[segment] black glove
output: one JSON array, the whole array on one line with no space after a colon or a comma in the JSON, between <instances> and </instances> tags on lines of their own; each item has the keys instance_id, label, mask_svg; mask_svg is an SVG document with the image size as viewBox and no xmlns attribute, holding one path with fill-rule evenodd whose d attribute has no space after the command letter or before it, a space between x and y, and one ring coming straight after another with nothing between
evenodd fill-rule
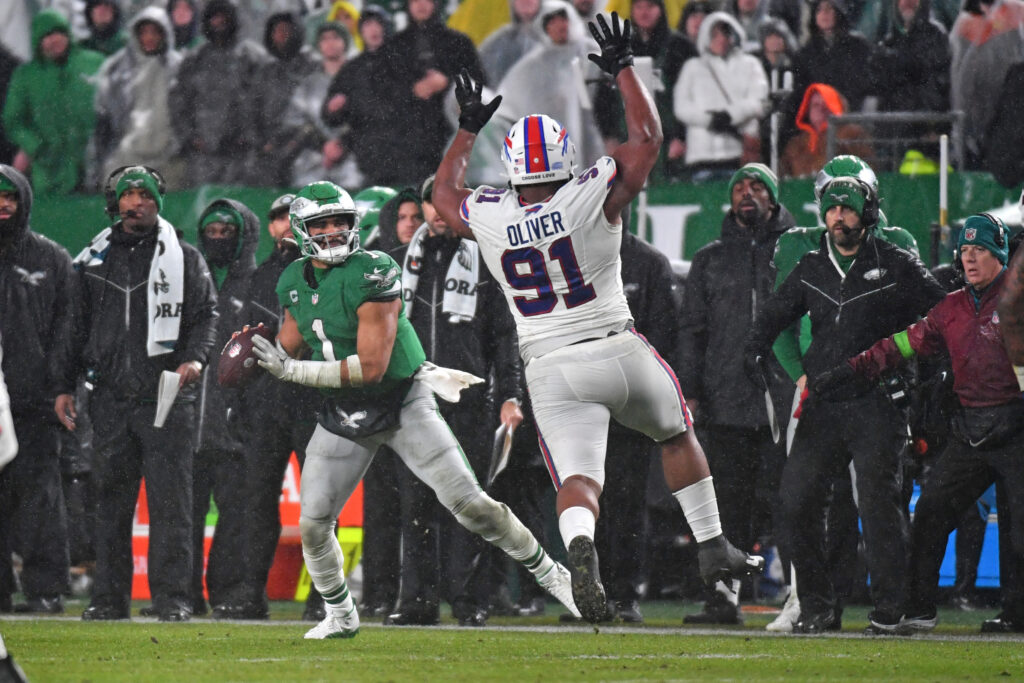
<instances>
[{"instance_id":1,"label":"black glove","mask_svg":"<svg viewBox=\"0 0 1024 683\"><path fill-rule=\"evenodd\" d=\"M832 395L834 391L851 381L856 375L855 371L848 361L843 363L813 377L808 377L808 383L811 393L826 399Z\"/></svg>"},{"instance_id":2,"label":"black glove","mask_svg":"<svg viewBox=\"0 0 1024 683\"><path fill-rule=\"evenodd\" d=\"M633 65L633 56L630 38L630 20L623 20L620 28L620 21L617 12L611 12L612 23L610 28L603 15L597 14L596 23L588 21L588 26L593 37L601 49L601 54L589 53L588 58L614 79L622 69Z\"/></svg>"},{"instance_id":3,"label":"black glove","mask_svg":"<svg viewBox=\"0 0 1024 683\"><path fill-rule=\"evenodd\" d=\"M487 104L483 104L481 96L482 84L474 81L467 69L462 69L459 74L455 76L455 94L460 110L459 123L461 128L476 135L492 116L502 100L502 96L498 95Z\"/></svg>"},{"instance_id":4,"label":"black glove","mask_svg":"<svg viewBox=\"0 0 1024 683\"><path fill-rule=\"evenodd\" d=\"M763 391L768 389L767 380L767 363L764 356L757 354L746 354L744 361L744 368L747 375L751 382L759 389Z\"/></svg>"},{"instance_id":5,"label":"black glove","mask_svg":"<svg viewBox=\"0 0 1024 683\"><path fill-rule=\"evenodd\" d=\"M724 134L737 132L732 125L731 115L725 111L710 111L711 119L708 127L711 131Z\"/></svg>"}]
</instances>

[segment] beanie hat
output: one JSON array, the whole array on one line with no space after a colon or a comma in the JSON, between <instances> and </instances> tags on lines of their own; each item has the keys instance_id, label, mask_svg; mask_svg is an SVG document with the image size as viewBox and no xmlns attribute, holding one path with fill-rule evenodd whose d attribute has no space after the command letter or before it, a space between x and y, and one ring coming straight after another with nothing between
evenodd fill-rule
<instances>
[{"instance_id":1,"label":"beanie hat","mask_svg":"<svg viewBox=\"0 0 1024 683\"><path fill-rule=\"evenodd\" d=\"M237 227L240 232L243 226L243 219L240 213L229 205L223 204L219 204L212 208L201 217L200 228L201 232L211 223L218 222L233 225Z\"/></svg>"},{"instance_id":2,"label":"beanie hat","mask_svg":"<svg viewBox=\"0 0 1024 683\"><path fill-rule=\"evenodd\" d=\"M12 179L0 172L0 192L8 192L19 193L19 189Z\"/></svg>"},{"instance_id":3,"label":"beanie hat","mask_svg":"<svg viewBox=\"0 0 1024 683\"><path fill-rule=\"evenodd\" d=\"M147 190L156 202L158 213L162 210L163 197L160 191L160 183L154 175L141 166L133 166L125 170L118 179L115 188L115 193L118 201L127 189L140 188Z\"/></svg>"},{"instance_id":4,"label":"beanie hat","mask_svg":"<svg viewBox=\"0 0 1024 683\"><path fill-rule=\"evenodd\" d=\"M821 197L819 201L819 214L823 221L829 209L836 206L845 206L855 211L859 216L863 214L863 210L867 200L867 194L863 185L858 181L851 179L840 178L832 181L823 188Z\"/></svg>"},{"instance_id":5,"label":"beanie hat","mask_svg":"<svg viewBox=\"0 0 1024 683\"><path fill-rule=\"evenodd\" d=\"M348 31L341 23L334 21L322 23L316 30L316 41L318 42L324 33L328 32L332 32L342 39L346 46L346 48L350 47L351 37Z\"/></svg>"},{"instance_id":6,"label":"beanie hat","mask_svg":"<svg viewBox=\"0 0 1024 683\"><path fill-rule=\"evenodd\" d=\"M424 202L432 203L432 192L434 187L435 175L430 175L422 184L420 192L420 199Z\"/></svg>"},{"instance_id":7,"label":"beanie hat","mask_svg":"<svg viewBox=\"0 0 1024 683\"><path fill-rule=\"evenodd\" d=\"M776 176L769 167L761 163L748 163L736 171L732 176L729 183L730 190L739 182L745 179L749 179L762 182L767 188L771 198L772 204L778 204L778 181Z\"/></svg>"},{"instance_id":8,"label":"beanie hat","mask_svg":"<svg viewBox=\"0 0 1024 683\"><path fill-rule=\"evenodd\" d=\"M977 214L967 218L957 240L957 254L959 254L961 247L966 244L981 246L993 253L1002 265L1007 265L1009 251L1007 230L1001 221L988 214Z\"/></svg>"}]
</instances>

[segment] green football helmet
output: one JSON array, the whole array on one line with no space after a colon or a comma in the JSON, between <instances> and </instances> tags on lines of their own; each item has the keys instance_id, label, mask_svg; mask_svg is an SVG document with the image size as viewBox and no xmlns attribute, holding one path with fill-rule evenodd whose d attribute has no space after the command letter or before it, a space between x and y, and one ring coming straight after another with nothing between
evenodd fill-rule
<instances>
[{"instance_id":1,"label":"green football helmet","mask_svg":"<svg viewBox=\"0 0 1024 683\"><path fill-rule=\"evenodd\" d=\"M358 228L359 222L359 213L353 200L345 190L332 182L318 181L306 186L296 194L289 207L291 227L300 251L305 256L330 264L339 264L359 248L360 241ZM348 218L351 227L344 229L318 235L314 237L309 234L309 226L312 222L332 216L339 216ZM340 244L331 245L331 238L341 236L345 241Z\"/></svg>"},{"instance_id":2,"label":"green football helmet","mask_svg":"<svg viewBox=\"0 0 1024 683\"><path fill-rule=\"evenodd\" d=\"M360 243L365 248L373 244L379 236L380 211L389 200L397 196L397 192L390 188L382 186L372 186L362 190L353 198L360 215L359 227L360 231Z\"/></svg>"}]
</instances>

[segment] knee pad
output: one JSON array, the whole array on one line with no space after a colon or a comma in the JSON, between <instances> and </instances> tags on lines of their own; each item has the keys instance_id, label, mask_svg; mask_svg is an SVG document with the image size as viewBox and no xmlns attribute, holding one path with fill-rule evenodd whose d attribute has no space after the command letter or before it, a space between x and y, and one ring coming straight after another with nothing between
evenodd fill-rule
<instances>
[{"instance_id":1,"label":"knee pad","mask_svg":"<svg viewBox=\"0 0 1024 683\"><path fill-rule=\"evenodd\" d=\"M474 496L463 500L450 508L456 518L464 527L489 541L501 536L508 524L507 520L510 513L507 506L494 500L482 491L478 491Z\"/></svg>"}]
</instances>

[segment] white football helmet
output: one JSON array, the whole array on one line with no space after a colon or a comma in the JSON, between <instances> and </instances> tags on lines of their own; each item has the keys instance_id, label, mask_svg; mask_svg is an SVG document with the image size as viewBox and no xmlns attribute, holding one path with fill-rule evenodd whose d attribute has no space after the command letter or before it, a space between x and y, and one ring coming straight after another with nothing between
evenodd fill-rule
<instances>
[{"instance_id":1,"label":"white football helmet","mask_svg":"<svg viewBox=\"0 0 1024 683\"><path fill-rule=\"evenodd\" d=\"M529 115L520 119L511 127L504 140L501 155L511 186L537 184L573 178L576 150L567 130L557 121L547 115Z\"/></svg>"},{"instance_id":2,"label":"white football helmet","mask_svg":"<svg viewBox=\"0 0 1024 683\"><path fill-rule=\"evenodd\" d=\"M308 185L296 194L289 207L291 226L301 253L305 256L330 264L339 264L359 248L359 234L358 230L359 214L351 197L343 188L331 182L320 181ZM349 218L351 224L350 228L320 235L314 237L309 234L307 223L331 216L343 216ZM344 238L344 243L331 246L331 238L340 235Z\"/></svg>"}]
</instances>

